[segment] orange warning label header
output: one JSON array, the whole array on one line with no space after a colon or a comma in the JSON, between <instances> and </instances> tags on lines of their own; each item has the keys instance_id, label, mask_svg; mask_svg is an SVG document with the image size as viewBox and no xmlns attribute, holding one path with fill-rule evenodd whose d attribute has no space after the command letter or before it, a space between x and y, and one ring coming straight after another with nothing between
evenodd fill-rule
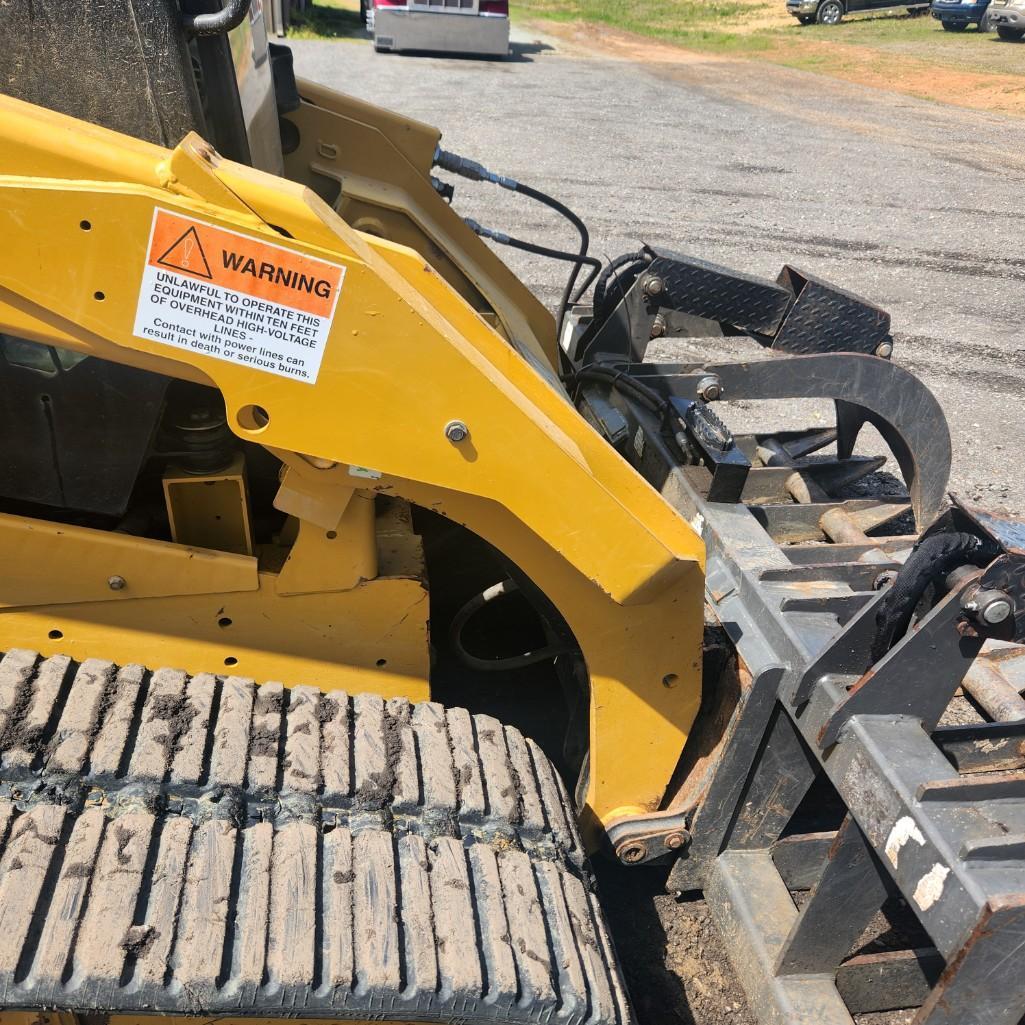
<instances>
[{"instance_id":1,"label":"orange warning label header","mask_svg":"<svg viewBox=\"0 0 1025 1025\"><path fill-rule=\"evenodd\" d=\"M271 244L158 209L155 216L147 262L149 266L182 274L273 303L287 306L318 317L332 317L344 271L342 267Z\"/></svg>"}]
</instances>

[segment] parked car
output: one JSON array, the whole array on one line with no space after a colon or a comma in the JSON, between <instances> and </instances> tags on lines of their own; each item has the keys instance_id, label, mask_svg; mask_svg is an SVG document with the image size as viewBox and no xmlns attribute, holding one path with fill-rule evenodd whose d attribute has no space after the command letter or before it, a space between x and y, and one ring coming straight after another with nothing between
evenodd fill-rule
<instances>
[{"instance_id":1,"label":"parked car","mask_svg":"<svg viewBox=\"0 0 1025 1025\"><path fill-rule=\"evenodd\" d=\"M928 2L908 5L907 0L833 0L787 0L787 11L805 25L816 23L828 25L838 24L847 13L859 13L904 7L912 14L923 12L928 9Z\"/></svg>"},{"instance_id":2,"label":"parked car","mask_svg":"<svg viewBox=\"0 0 1025 1025\"><path fill-rule=\"evenodd\" d=\"M367 26L373 37L375 49L380 52L420 51L475 54L489 56L507 56L509 49L509 19L508 0L367 0Z\"/></svg>"},{"instance_id":3,"label":"parked car","mask_svg":"<svg viewBox=\"0 0 1025 1025\"><path fill-rule=\"evenodd\" d=\"M1025 0L991 0L989 11L990 25L994 27L1001 39L1019 41L1025 37Z\"/></svg>"},{"instance_id":4,"label":"parked car","mask_svg":"<svg viewBox=\"0 0 1025 1025\"><path fill-rule=\"evenodd\" d=\"M991 0L941 0L931 0L931 16L939 20L946 31L963 31L972 23L983 32L986 28L987 10Z\"/></svg>"}]
</instances>

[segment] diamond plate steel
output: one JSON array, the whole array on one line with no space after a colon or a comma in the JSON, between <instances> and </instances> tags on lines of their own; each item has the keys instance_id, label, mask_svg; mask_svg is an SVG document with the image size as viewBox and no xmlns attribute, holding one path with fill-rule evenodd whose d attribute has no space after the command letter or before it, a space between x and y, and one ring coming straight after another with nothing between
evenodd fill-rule
<instances>
[{"instance_id":1,"label":"diamond plate steel","mask_svg":"<svg viewBox=\"0 0 1025 1025\"><path fill-rule=\"evenodd\" d=\"M849 352L874 354L880 343L886 339L890 328L890 314L864 299L814 276L786 265L776 281L796 295L796 301L787 314L772 345L773 349L801 355L828 352Z\"/></svg>"},{"instance_id":2,"label":"diamond plate steel","mask_svg":"<svg viewBox=\"0 0 1025 1025\"><path fill-rule=\"evenodd\" d=\"M659 297L662 306L679 312L717 321L750 333L769 335L776 333L793 299L789 289L766 279L744 274L692 257L662 249L652 248L655 256L644 277L659 277L663 283L663 291Z\"/></svg>"}]
</instances>

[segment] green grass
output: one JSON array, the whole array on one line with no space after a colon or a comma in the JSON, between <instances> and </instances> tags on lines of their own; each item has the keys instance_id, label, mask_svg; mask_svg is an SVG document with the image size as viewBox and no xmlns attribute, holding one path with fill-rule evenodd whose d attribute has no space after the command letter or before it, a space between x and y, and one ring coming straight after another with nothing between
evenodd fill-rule
<instances>
[{"instance_id":1,"label":"green grass","mask_svg":"<svg viewBox=\"0 0 1025 1025\"><path fill-rule=\"evenodd\" d=\"M947 67L976 72L1025 74L1025 46L1001 45L993 33L947 33L926 13L914 17L901 8L873 14L848 16L839 26L802 26L785 14L785 0L568 0L514 0L513 14L525 18L589 22L701 51L767 56L773 61L811 70L824 70L846 63L848 72L855 74L854 64L865 56L822 55L823 44L845 50L848 45L876 50L880 59L916 58Z\"/></svg>"},{"instance_id":2,"label":"green grass","mask_svg":"<svg viewBox=\"0 0 1025 1025\"><path fill-rule=\"evenodd\" d=\"M354 4L349 0L316 0L307 6L306 11L301 13L293 10L288 34L290 38L303 39L329 39L362 38L365 32L360 22L358 1Z\"/></svg>"},{"instance_id":3,"label":"green grass","mask_svg":"<svg viewBox=\"0 0 1025 1025\"><path fill-rule=\"evenodd\" d=\"M709 24L734 19L750 10L750 4L731 0L622 0L514 0L513 9L516 15L539 16L561 21L588 21L643 35L674 41L691 34L699 27L708 30Z\"/></svg>"}]
</instances>

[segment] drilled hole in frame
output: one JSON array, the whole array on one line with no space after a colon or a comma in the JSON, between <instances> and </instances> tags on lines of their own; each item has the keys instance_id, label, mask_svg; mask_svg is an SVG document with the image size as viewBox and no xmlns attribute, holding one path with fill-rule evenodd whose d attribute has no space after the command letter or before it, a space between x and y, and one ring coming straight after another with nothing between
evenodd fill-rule
<instances>
[{"instance_id":1,"label":"drilled hole in frame","mask_svg":"<svg viewBox=\"0 0 1025 1025\"><path fill-rule=\"evenodd\" d=\"M270 414L261 406L253 404L247 404L239 409L236 418L237 422L242 429L254 433L263 431L270 423Z\"/></svg>"}]
</instances>

